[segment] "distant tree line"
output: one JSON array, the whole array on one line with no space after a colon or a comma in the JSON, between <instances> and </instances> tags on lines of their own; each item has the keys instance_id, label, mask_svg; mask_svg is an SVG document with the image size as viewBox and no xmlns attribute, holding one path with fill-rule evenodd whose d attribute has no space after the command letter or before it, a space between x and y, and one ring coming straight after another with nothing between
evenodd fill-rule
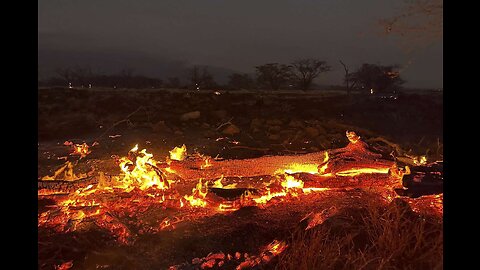
<instances>
[{"instance_id":1,"label":"distant tree line","mask_svg":"<svg viewBox=\"0 0 480 270\"><path fill-rule=\"evenodd\" d=\"M79 88L104 87L113 88L159 88L163 86L163 80L156 78L152 78L141 75L135 75L132 69L124 69L119 72L120 73L108 75L95 73L89 68L76 67L72 68L68 67L69 68L58 68L55 72L57 75L39 84L44 85L67 86Z\"/></svg>"},{"instance_id":2,"label":"distant tree line","mask_svg":"<svg viewBox=\"0 0 480 270\"><path fill-rule=\"evenodd\" d=\"M133 69L124 69L113 75L98 74L87 68L80 67L57 69L55 76L43 82L39 82L39 86L64 86L89 88L91 87L126 88L168 88L200 90L205 89L225 89L230 90L253 89L269 89L273 90L288 89L310 90L314 84L314 80L324 73L331 71L332 67L325 61L312 58L296 59L291 64L271 63L255 66L255 74L234 73L229 76L228 81L225 85L218 84L215 80L213 75L209 72L207 67L193 66L186 71L187 82L183 84L179 77L169 77L165 80L134 74ZM339 60L345 72L342 88L349 93L353 91L378 92L393 91L399 88L405 81L400 77L399 66L395 65L385 66L365 63L352 73L349 68L344 62Z\"/></svg>"}]
</instances>

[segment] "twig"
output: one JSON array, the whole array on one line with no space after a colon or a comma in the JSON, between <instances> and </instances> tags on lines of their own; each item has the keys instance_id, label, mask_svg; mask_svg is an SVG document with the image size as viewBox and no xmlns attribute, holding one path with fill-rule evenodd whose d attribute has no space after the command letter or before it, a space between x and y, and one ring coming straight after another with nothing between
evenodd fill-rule
<instances>
[{"instance_id":1,"label":"twig","mask_svg":"<svg viewBox=\"0 0 480 270\"><path fill-rule=\"evenodd\" d=\"M249 133L245 133L246 136L253 140L255 140Z\"/></svg>"},{"instance_id":2,"label":"twig","mask_svg":"<svg viewBox=\"0 0 480 270\"><path fill-rule=\"evenodd\" d=\"M147 111L146 111L144 106L141 106L133 112L131 113L122 120L119 121L115 123L109 128L94 140L95 141L102 137L106 134L116 126L122 123L126 122L130 122L129 118L142 109L144 109L146 114L147 114Z\"/></svg>"},{"instance_id":3,"label":"twig","mask_svg":"<svg viewBox=\"0 0 480 270\"><path fill-rule=\"evenodd\" d=\"M273 146L282 146L283 148L283 150L279 150L279 151L284 152L298 154L306 153L309 151L295 150L289 150L286 146L286 145L282 143L283 144L270 144Z\"/></svg>"},{"instance_id":4,"label":"twig","mask_svg":"<svg viewBox=\"0 0 480 270\"><path fill-rule=\"evenodd\" d=\"M370 142L382 142L392 147L396 150L398 154L402 155L402 154L406 152L397 144L391 142L384 138L380 137L375 137L377 138L371 138L365 141Z\"/></svg>"},{"instance_id":5,"label":"twig","mask_svg":"<svg viewBox=\"0 0 480 270\"><path fill-rule=\"evenodd\" d=\"M231 124L232 126L231 120L233 120L233 117L231 117L228 121L222 124L215 129L218 130L222 127L228 124Z\"/></svg>"},{"instance_id":6,"label":"twig","mask_svg":"<svg viewBox=\"0 0 480 270\"><path fill-rule=\"evenodd\" d=\"M423 141L425 137L426 136L422 136L421 140L419 141L417 145L420 145Z\"/></svg>"}]
</instances>

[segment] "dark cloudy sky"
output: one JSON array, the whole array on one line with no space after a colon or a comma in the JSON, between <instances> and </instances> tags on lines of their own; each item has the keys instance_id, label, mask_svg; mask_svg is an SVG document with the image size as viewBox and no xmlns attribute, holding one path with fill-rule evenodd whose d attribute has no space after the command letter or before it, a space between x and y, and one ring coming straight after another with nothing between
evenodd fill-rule
<instances>
[{"instance_id":1,"label":"dark cloudy sky","mask_svg":"<svg viewBox=\"0 0 480 270\"><path fill-rule=\"evenodd\" d=\"M398 39L380 34L382 29L377 20L390 17L400 10L402 1L398 0L223 0L62 0L40 0L38 4L38 23L39 63L42 73L63 65L87 64L100 70L130 67L142 73L161 76L169 69L178 71L191 64L207 65L230 71L253 73L256 65L273 62L287 63L299 57L314 57L326 60L332 65L333 71L319 79L316 83L327 84L342 84L343 70L337 59L341 59L353 69L365 62L380 64L403 64L402 76L409 82L405 86L420 87L443 87L443 42L439 41L425 48L416 48L412 53L402 49Z\"/></svg>"}]
</instances>

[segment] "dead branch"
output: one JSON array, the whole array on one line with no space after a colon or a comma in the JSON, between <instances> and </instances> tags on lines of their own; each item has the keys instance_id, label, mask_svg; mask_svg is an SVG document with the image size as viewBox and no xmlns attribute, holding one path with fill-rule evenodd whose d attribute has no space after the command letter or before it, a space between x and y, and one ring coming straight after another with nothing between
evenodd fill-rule
<instances>
[{"instance_id":1,"label":"dead branch","mask_svg":"<svg viewBox=\"0 0 480 270\"><path fill-rule=\"evenodd\" d=\"M373 142L382 142L390 146L395 149L396 153L400 155L404 155L405 152L399 145L392 142L382 137L374 137L376 138L372 138L365 140L370 143Z\"/></svg>"},{"instance_id":2,"label":"dead branch","mask_svg":"<svg viewBox=\"0 0 480 270\"><path fill-rule=\"evenodd\" d=\"M134 111L128 115L123 119L115 123L109 128L106 130L99 136L95 139L93 140L96 141L100 138L107 134L109 132L115 127L121 124L126 122L130 122L130 120L129 118L142 109L144 110L148 118L148 114L145 107L143 106L141 106Z\"/></svg>"},{"instance_id":3,"label":"dead branch","mask_svg":"<svg viewBox=\"0 0 480 270\"><path fill-rule=\"evenodd\" d=\"M232 125L231 120L232 122L233 118L232 116L228 121L220 125L215 129L218 130L224 126L229 124Z\"/></svg>"}]
</instances>

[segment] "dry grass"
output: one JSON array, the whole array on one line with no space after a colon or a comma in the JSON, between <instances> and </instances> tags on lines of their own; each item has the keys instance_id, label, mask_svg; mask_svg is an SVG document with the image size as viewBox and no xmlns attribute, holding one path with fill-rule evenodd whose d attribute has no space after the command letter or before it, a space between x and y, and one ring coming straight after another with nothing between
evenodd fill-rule
<instances>
[{"instance_id":1,"label":"dry grass","mask_svg":"<svg viewBox=\"0 0 480 270\"><path fill-rule=\"evenodd\" d=\"M299 270L306 269L443 269L443 224L441 219L421 217L412 212L402 201L396 201L387 207L370 206L347 210L332 218L321 225L308 231L300 230L293 234L289 248L280 257L275 269L295 269Z\"/></svg>"}]
</instances>

